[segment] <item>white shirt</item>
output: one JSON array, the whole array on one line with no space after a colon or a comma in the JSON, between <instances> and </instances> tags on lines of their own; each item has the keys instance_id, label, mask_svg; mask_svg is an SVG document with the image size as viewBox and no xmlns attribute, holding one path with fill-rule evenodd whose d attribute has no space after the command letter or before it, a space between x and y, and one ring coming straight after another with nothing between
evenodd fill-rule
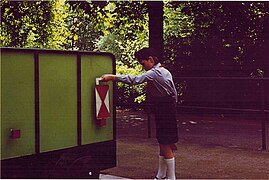
<instances>
[{"instance_id":1,"label":"white shirt","mask_svg":"<svg viewBox=\"0 0 269 180\"><path fill-rule=\"evenodd\" d=\"M122 82L124 83L133 85L142 83L147 82L147 93L150 99L152 98L170 96L177 101L177 93L172 77L171 73L166 69L163 66L162 68L160 63L159 63L146 72L142 74L136 76L126 75L117 75L116 77L116 81Z\"/></svg>"}]
</instances>

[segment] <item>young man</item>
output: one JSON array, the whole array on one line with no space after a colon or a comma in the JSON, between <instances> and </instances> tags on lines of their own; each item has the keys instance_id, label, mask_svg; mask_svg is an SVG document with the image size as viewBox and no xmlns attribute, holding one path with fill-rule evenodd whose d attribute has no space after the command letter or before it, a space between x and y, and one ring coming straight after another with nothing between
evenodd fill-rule
<instances>
[{"instance_id":1,"label":"young man","mask_svg":"<svg viewBox=\"0 0 269 180\"><path fill-rule=\"evenodd\" d=\"M147 72L137 76L123 75L118 75L106 74L101 77L102 80L107 81L117 81L133 85L142 83L147 81L147 100L154 104L154 110L156 125L156 137L158 141L160 150L159 159L159 167L158 172L155 178L158 179L162 179L166 178L171 179L176 179L175 174L175 160L173 152L176 148L175 144L178 140L178 134L176 118L176 111L177 93L172 77L171 73L160 64L156 53L153 49L149 48L144 48L135 53L135 57L137 58L139 62Z\"/></svg>"}]
</instances>

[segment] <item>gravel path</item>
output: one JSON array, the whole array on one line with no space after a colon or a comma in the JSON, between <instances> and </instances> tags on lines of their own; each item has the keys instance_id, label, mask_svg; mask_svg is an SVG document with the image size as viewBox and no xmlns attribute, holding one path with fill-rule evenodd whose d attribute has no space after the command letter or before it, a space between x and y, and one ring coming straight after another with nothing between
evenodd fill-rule
<instances>
[{"instance_id":1,"label":"gravel path","mask_svg":"<svg viewBox=\"0 0 269 180\"><path fill-rule=\"evenodd\" d=\"M175 154L176 158L176 178L181 179L269 179L269 145L266 151L261 151L261 127L259 121L251 119L247 119L236 117L226 117L225 115L205 114L202 115L178 114L179 142L177 143L178 149ZM158 165L158 145L155 138L147 138L147 116L144 111L122 110L117 110L117 167L103 171L102 174L107 174L134 179L150 179L155 176ZM267 124L267 132L269 129L268 122ZM267 136L267 145L269 142Z\"/></svg>"}]
</instances>

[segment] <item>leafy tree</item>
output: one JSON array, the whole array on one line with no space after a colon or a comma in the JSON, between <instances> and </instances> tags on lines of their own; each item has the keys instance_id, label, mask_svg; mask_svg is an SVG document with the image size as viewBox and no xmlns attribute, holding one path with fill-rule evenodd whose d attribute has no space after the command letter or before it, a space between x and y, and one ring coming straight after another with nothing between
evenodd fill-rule
<instances>
[{"instance_id":1,"label":"leafy tree","mask_svg":"<svg viewBox=\"0 0 269 180\"><path fill-rule=\"evenodd\" d=\"M5 1L1 2L1 45L3 46L16 47L20 48L25 47L40 48L57 49L62 49L63 45L67 43L66 40L70 33L65 23L65 19L67 16L67 12L68 8L66 5L64 0L59 0L55 1Z\"/></svg>"},{"instance_id":2,"label":"leafy tree","mask_svg":"<svg viewBox=\"0 0 269 180\"><path fill-rule=\"evenodd\" d=\"M173 6L178 7L184 5L182 12L192 17L194 24L194 30L188 41L190 42L186 44L181 43L180 50L178 50L176 55L177 57L175 69L180 69L181 72L177 71L181 76L184 71L186 75L192 72L192 75L199 76L203 75L206 76L250 76L251 73L257 69L261 69L266 70L262 66L264 60L262 53L264 50L266 37L264 35L268 34L268 28L266 31L266 23L268 23L268 3L260 2L185 2L183 3L173 3Z\"/></svg>"},{"instance_id":3,"label":"leafy tree","mask_svg":"<svg viewBox=\"0 0 269 180\"><path fill-rule=\"evenodd\" d=\"M102 29L98 28L98 16L97 12L101 8L91 3L84 1L76 2L78 1L68 1L69 7L69 13L65 21L67 25L71 32L70 36L68 38L68 42L69 42L65 47L66 49L79 50L91 51L95 50L95 45L98 41L98 38L103 35Z\"/></svg>"},{"instance_id":4,"label":"leafy tree","mask_svg":"<svg viewBox=\"0 0 269 180\"><path fill-rule=\"evenodd\" d=\"M268 67L267 61L268 57L265 53L268 49L268 8L268 2L175 2L170 5L175 8L182 6L181 12L191 17L194 23L192 35L187 38L188 43L181 42L178 39L179 44L171 46L167 44L167 50L175 49L175 59L172 67L174 74L180 76L209 77L236 77L240 76L247 77L262 77L266 76ZM224 81L220 82L212 81L194 81L189 80L183 82L182 90L186 92L183 98L188 101L189 105L202 106L217 106L233 108L249 108L251 106L256 108L260 106L260 93L259 83L246 87L246 83L242 82L235 83L230 81ZM176 37L173 41L177 41Z\"/></svg>"},{"instance_id":5,"label":"leafy tree","mask_svg":"<svg viewBox=\"0 0 269 180\"><path fill-rule=\"evenodd\" d=\"M28 39L33 43L33 47L38 47L40 43L46 41L48 35L46 30L46 25L49 23L50 11L51 8L49 3L45 2L33 2L25 1L21 2L13 1L1 1L1 46L18 47L22 47L29 46Z\"/></svg>"},{"instance_id":6,"label":"leafy tree","mask_svg":"<svg viewBox=\"0 0 269 180\"><path fill-rule=\"evenodd\" d=\"M165 3L164 6L164 37L165 59L165 63L171 66L175 63L175 61L178 57L179 52L183 51L181 50L182 46L190 44L191 38L195 32L194 22L194 18L191 16L187 15L182 12L182 9L186 7L183 3L175 5L176 4L170 3Z\"/></svg>"},{"instance_id":7,"label":"leafy tree","mask_svg":"<svg viewBox=\"0 0 269 180\"><path fill-rule=\"evenodd\" d=\"M49 1L49 3L51 6L51 15L49 23L46 29L48 33L47 39L47 43L45 44L45 48L60 49L64 46L63 45L67 43L67 37L71 36L70 35L70 32L67 26L66 25L65 20L68 15L68 8L65 3L65 0L58 0L56 1Z\"/></svg>"},{"instance_id":8,"label":"leafy tree","mask_svg":"<svg viewBox=\"0 0 269 180\"><path fill-rule=\"evenodd\" d=\"M96 50L102 51L111 52L115 55L116 59L117 74L127 74L136 75L142 73L142 68L136 60L135 61L134 54L135 52L143 47L148 47L148 17L146 11L146 7L144 3L140 2L109 2L104 6L102 10L98 9L97 14L99 14L98 21L99 21L98 26L103 33L103 37L101 35L96 44ZM145 99L144 84L140 85L133 86L125 85L127 84L118 83L118 89L119 95L118 100L122 103L139 102L143 102Z\"/></svg>"}]
</instances>

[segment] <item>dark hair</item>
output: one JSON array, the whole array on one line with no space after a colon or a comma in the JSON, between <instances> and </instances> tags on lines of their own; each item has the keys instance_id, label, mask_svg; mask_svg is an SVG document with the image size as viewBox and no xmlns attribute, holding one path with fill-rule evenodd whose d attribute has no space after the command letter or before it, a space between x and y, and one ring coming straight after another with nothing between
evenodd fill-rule
<instances>
[{"instance_id":1,"label":"dark hair","mask_svg":"<svg viewBox=\"0 0 269 180\"><path fill-rule=\"evenodd\" d=\"M139 60L138 61L146 60L150 57L148 56L152 56L155 62L155 64L159 63L158 53L152 48L142 48L142 49L138 51L135 53L135 57Z\"/></svg>"}]
</instances>

